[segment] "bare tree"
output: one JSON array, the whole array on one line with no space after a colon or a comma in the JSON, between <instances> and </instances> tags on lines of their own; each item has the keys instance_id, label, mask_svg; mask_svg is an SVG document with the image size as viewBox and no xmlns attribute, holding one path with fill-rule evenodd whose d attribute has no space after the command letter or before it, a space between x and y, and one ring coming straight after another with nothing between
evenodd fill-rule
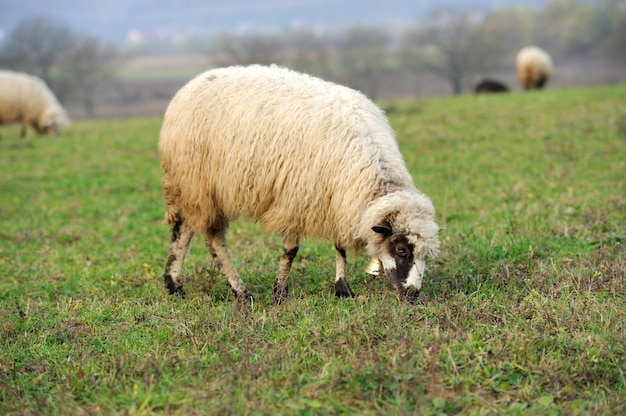
<instances>
[{"instance_id":1,"label":"bare tree","mask_svg":"<svg viewBox=\"0 0 626 416\"><path fill-rule=\"evenodd\" d=\"M339 41L338 61L344 77L347 79L347 83L360 90L371 98L377 99L381 77L391 57L389 51L390 35L380 28L361 26L356 26L346 31Z\"/></svg>"},{"instance_id":2,"label":"bare tree","mask_svg":"<svg viewBox=\"0 0 626 416\"><path fill-rule=\"evenodd\" d=\"M622 0L608 0L608 13L611 17L610 24L613 31L611 36L607 40L604 46L604 48L610 59L620 65L626 64L626 48L623 46L626 45L626 1Z\"/></svg>"},{"instance_id":3,"label":"bare tree","mask_svg":"<svg viewBox=\"0 0 626 416\"><path fill-rule=\"evenodd\" d=\"M447 80L450 84L454 94L460 94L463 88L463 84L473 75L488 73L502 58L505 49L494 27L490 25L485 25L482 16L478 14L465 12L457 9L445 8L435 10L422 23L420 27L406 35L402 56L403 63L414 59L413 66L431 71Z\"/></svg>"},{"instance_id":4,"label":"bare tree","mask_svg":"<svg viewBox=\"0 0 626 416\"><path fill-rule=\"evenodd\" d=\"M0 52L0 65L12 69L32 74L41 77L55 93L61 102L70 97L78 99L91 115L94 111L94 97L96 84L103 79L112 77L112 70L116 53L114 48L91 36L74 34L65 24L52 18L38 17L25 20L17 25L13 31L9 33Z\"/></svg>"},{"instance_id":5,"label":"bare tree","mask_svg":"<svg viewBox=\"0 0 626 416\"><path fill-rule=\"evenodd\" d=\"M5 45L0 54L0 63L9 68L24 71L40 77L48 84L52 84L52 68L60 61L64 59L64 53L72 46L73 36L69 28L59 21L49 17L37 17L22 21L13 31L8 34Z\"/></svg>"},{"instance_id":6,"label":"bare tree","mask_svg":"<svg viewBox=\"0 0 626 416\"><path fill-rule=\"evenodd\" d=\"M241 35L239 36L223 33L216 36L214 40L214 53L212 60L216 66L263 64L281 63L283 59L282 54L283 45L280 37L276 35L265 35L259 34Z\"/></svg>"},{"instance_id":7,"label":"bare tree","mask_svg":"<svg viewBox=\"0 0 626 416\"><path fill-rule=\"evenodd\" d=\"M59 65L58 89L62 95L66 95L82 104L88 115L95 115L95 99L97 86L113 78L114 66L118 60L116 50L112 45L104 43L99 39L89 35L75 36L71 49L66 51L64 60Z\"/></svg>"},{"instance_id":8,"label":"bare tree","mask_svg":"<svg viewBox=\"0 0 626 416\"><path fill-rule=\"evenodd\" d=\"M623 56L626 49L623 41L626 34L626 0L573 0L565 1L561 0L548 3L538 18L540 26L551 28L549 42L552 52L567 57L596 57L610 50L610 57Z\"/></svg>"},{"instance_id":9,"label":"bare tree","mask_svg":"<svg viewBox=\"0 0 626 416\"><path fill-rule=\"evenodd\" d=\"M325 78L332 78L333 74L333 66L332 59L333 47L330 41L322 34L311 31L289 31L285 34L286 60L285 64L292 68L306 72Z\"/></svg>"}]
</instances>

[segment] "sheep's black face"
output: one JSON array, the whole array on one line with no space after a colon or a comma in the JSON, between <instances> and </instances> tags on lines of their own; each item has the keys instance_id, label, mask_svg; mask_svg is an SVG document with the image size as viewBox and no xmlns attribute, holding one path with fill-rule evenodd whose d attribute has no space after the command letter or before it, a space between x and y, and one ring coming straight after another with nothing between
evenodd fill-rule
<instances>
[{"instance_id":1,"label":"sheep's black face","mask_svg":"<svg viewBox=\"0 0 626 416\"><path fill-rule=\"evenodd\" d=\"M42 123L37 123L33 124L33 128L34 127L38 134L44 135L45 134L49 134L53 136L57 136L59 132L60 128L59 124L53 120L49 119Z\"/></svg>"},{"instance_id":2,"label":"sheep's black face","mask_svg":"<svg viewBox=\"0 0 626 416\"><path fill-rule=\"evenodd\" d=\"M427 258L436 256L439 244L437 237L438 229L435 223L433 230L428 230L429 235L425 238L419 235L394 234L389 224L383 224L372 228L376 232L384 237L381 247L382 249L379 258L383 265L384 271L393 286L397 290L401 297L412 301L416 299L421 289Z\"/></svg>"},{"instance_id":3,"label":"sheep's black face","mask_svg":"<svg viewBox=\"0 0 626 416\"><path fill-rule=\"evenodd\" d=\"M390 281L393 287L397 289L401 297L416 297L421 289L425 264L425 260L416 258L414 252L414 245L410 243L406 236L401 235L388 238L385 244L389 256L382 256L381 260L387 277Z\"/></svg>"}]
</instances>

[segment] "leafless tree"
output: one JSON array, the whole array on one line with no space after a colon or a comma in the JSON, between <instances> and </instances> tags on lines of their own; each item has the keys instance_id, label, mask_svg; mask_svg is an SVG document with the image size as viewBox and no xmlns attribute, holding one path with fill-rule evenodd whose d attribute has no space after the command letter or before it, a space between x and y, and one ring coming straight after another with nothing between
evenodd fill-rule
<instances>
[{"instance_id":1,"label":"leafless tree","mask_svg":"<svg viewBox=\"0 0 626 416\"><path fill-rule=\"evenodd\" d=\"M483 18L480 14L467 12L457 9L444 8L433 11L416 30L406 34L402 56L403 62L414 60L413 66L431 71L447 80L450 84L454 94L461 94L464 84L471 76L488 73L490 68L497 66L504 53L505 49L494 27L484 24Z\"/></svg>"},{"instance_id":2,"label":"leafless tree","mask_svg":"<svg viewBox=\"0 0 626 416\"><path fill-rule=\"evenodd\" d=\"M324 34L313 31L295 30L290 30L285 35L286 60L285 64L294 69L304 71L323 78L331 78L334 76L333 71L333 50L332 39L328 39Z\"/></svg>"},{"instance_id":3,"label":"leafless tree","mask_svg":"<svg viewBox=\"0 0 626 416\"><path fill-rule=\"evenodd\" d=\"M538 24L549 29L548 38L550 50L555 54L567 57L597 57L609 51L609 58L626 57L626 49L624 42L626 38L626 0L571 0L569 1L550 1L537 17Z\"/></svg>"},{"instance_id":4,"label":"leafless tree","mask_svg":"<svg viewBox=\"0 0 626 416\"><path fill-rule=\"evenodd\" d=\"M59 78L57 83L59 91L80 103L89 115L94 115L96 90L99 85L114 78L114 66L119 60L116 50L112 45L105 43L99 39L89 35L81 35L75 37L71 48L66 51L64 60L59 65Z\"/></svg>"},{"instance_id":5,"label":"leafless tree","mask_svg":"<svg viewBox=\"0 0 626 416\"><path fill-rule=\"evenodd\" d=\"M13 31L8 34L5 44L0 53L0 61L6 68L17 69L41 77L47 84L52 84L52 68L64 59L64 53L72 46L73 36L68 27L56 19L45 17L37 17L25 20L18 24Z\"/></svg>"},{"instance_id":6,"label":"leafless tree","mask_svg":"<svg viewBox=\"0 0 626 416\"><path fill-rule=\"evenodd\" d=\"M64 23L50 17L38 17L21 21L9 35L0 50L0 66L32 74L41 77L50 87L61 101L71 98L76 98L83 104L88 112L92 114L94 110L94 95L97 82L103 79L112 77L114 61L117 54L114 48L91 36L74 34Z\"/></svg>"},{"instance_id":7,"label":"leafless tree","mask_svg":"<svg viewBox=\"0 0 626 416\"><path fill-rule=\"evenodd\" d=\"M215 66L263 64L281 63L283 59L282 52L283 47L281 37L277 35L265 34L234 35L226 33L221 33L214 38L214 48L212 59Z\"/></svg>"},{"instance_id":8,"label":"leafless tree","mask_svg":"<svg viewBox=\"0 0 626 416\"><path fill-rule=\"evenodd\" d=\"M606 52L611 60L615 62L619 65L624 65L626 62L626 40L626 1L622 0L608 0L609 6L608 8L609 14L612 18L610 24L613 30L612 36L608 38L604 46Z\"/></svg>"},{"instance_id":9,"label":"leafless tree","mask_svg":"<svg viewBox=\"0 0 626 416\"><path fill-rule=\"evenodd\" d=\"M375 100L378 96L381 77L391 57L389 50L390 37L388 33L376 27L356 26L346 31L339 41L338 62L347 83L360 90L371 98Z\"/></svg>"}]
</instances>

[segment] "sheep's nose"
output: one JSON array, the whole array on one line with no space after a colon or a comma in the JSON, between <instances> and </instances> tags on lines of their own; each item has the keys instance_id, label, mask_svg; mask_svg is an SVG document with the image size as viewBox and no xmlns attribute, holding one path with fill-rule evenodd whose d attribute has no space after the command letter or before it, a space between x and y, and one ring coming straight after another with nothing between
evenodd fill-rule
<instances>
[{"instance_id":1,"label":"sheep's nose","mask_svg":"<svg viewBox=\"0 0 626 416\"><path fill-rule=\"evenodd\" d=\"M420 291L421 290L417 288L412 286L407 288L403 288L400 292L400 296L402 300L408 301L410 303L415 303L419 297Z\"/></svg>"}]
</instances>

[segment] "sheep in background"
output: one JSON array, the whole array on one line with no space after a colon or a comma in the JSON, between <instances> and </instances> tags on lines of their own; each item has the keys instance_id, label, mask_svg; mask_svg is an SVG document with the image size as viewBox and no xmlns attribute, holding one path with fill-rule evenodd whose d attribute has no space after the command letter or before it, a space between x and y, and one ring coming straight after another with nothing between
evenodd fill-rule
<instances>
[{"instance_id":1,"label":"sheep in background","mask_svg":"<svg viewBox=\"0 0 626 416\"><path fill-rule=\"evenodd\" d=\"M522 88L527 90L532 89L542 89L550 79L552 74L553 68L552 62L550 56L543 50L537 47L531 46L520 49L518 53L516 59L517 76Z\"/></svg>"},{"instance_id":2,"label":"sheep in background","mask_svg":"<svg viewBox=\"0 0 626 416\"><path fill-rule=\"evenodd\" d=\"M5 70L0 70L0 125L21 122L21 137L25 137L29 124L40 134L48 133L57 135L61 127L68 125L70 121L65 111L53 93L40 78L23 73Z\"/></svg>"},{"instance_id":3,"label":"sheep in background","mask_svg":"<svg viewBox=\"0 0 626 416\"><path fill-rule=\"evenodd\" d=\"M499 81L491 79L483 79L475 86L474 91L476 94L487 93L497 93L508 92L509 89L507 85Z\"/></svg>"},{"instance_id":4,"label":"sheep in background","mask_svg":"<svg viewBox=\"0 0 626 416\"><path fill-rule=\"evenodd\" d=\"M400 154L394 134L382 110L357 91L281 67L252 65L214 69L199 75L178 91L166 110L158 144L164 175L162 181L167 206L166 221L173 227L164 279L170 293L184 293L180 279L181 270L190 241L195 233L203 234L209 251L238 299L253 299L235 269L226 246L225 233L230 221L243 216L262 223L266 231L282 234L283 251L274 287L273 301L280 303L288 294L287 280L302 237L330 238L336 249L335 296L354 297L346 279L346 253L364 252L381 260L385 273L402 298L414 299L421 287L426 259L435 257L439 252L438 228L431 200L417 190Z\"/></svg>"}]
</instances>

